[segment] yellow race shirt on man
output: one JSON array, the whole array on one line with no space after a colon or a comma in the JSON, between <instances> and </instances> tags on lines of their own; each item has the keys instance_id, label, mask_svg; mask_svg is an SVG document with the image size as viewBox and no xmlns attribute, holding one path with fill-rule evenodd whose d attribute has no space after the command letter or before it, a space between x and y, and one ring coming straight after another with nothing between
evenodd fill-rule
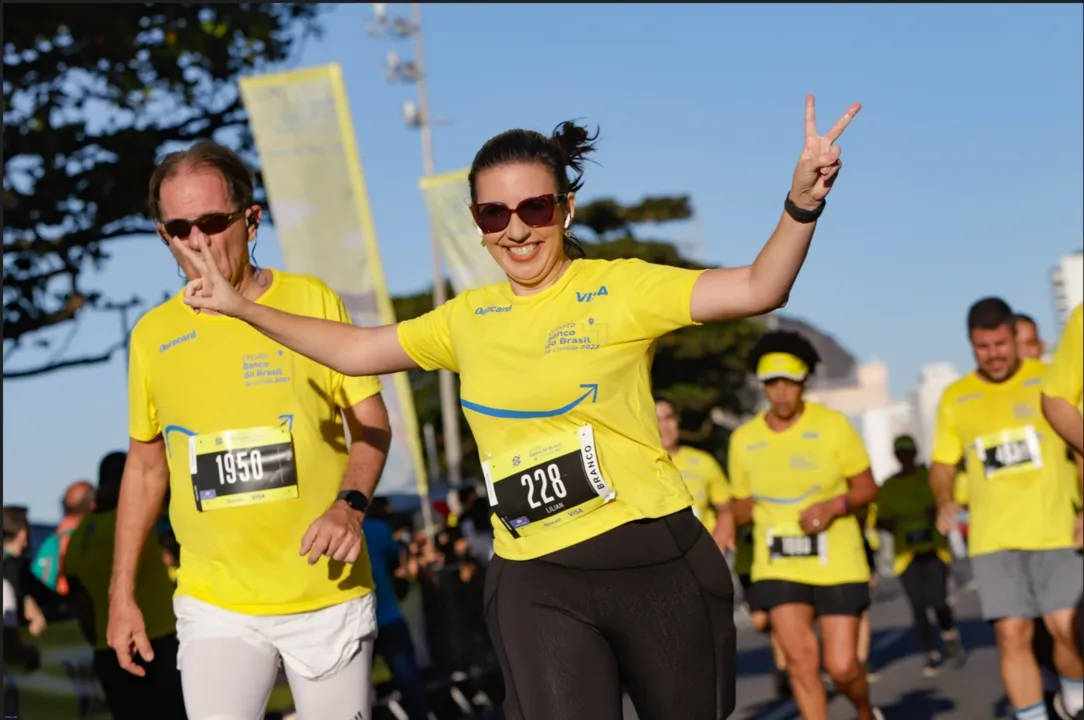
<instances>
[{"instance_id":1,"label":"yellow race shirt on man","mask_svg":"<svg viewBox=\"0 0 1084 720\"><path fill-rule=\"evenodd\" d=\"M381 391L376 378L347 378L287 349L238 320L192 311L178 295L145 314L132 332L129 382L130 436L140 442L164 438L171 483L170 521L182 550L176 593L236 612L254 615L279 615L317 610L368 594L373 588L367 554L346 567L322 557L313 567L299 554L300 542L309 525L334 503L348 462L341 409L349 408ZM317 278L274 271L270 284L257 302L293 313L350 323L342 300Z\"/></svg>"},{"instance_id":2,"label":"yellow race shirt on man","mask_svg":"<svg viewBox=\"0 0 1084 720\"><path fill-rule=\"evenodd\" d=\"M479 449L494 517L496 555L508 560L529 560L580 543L631 521L665 516L689 507L692 501L679 471L661 445L650 381L651 364L657 337L691 324L692 287L701 272L628 260L574 260L556 283L535 294L516 296L506 282L466 291L433 311L399 324L398 335L403 349L423 370L446 369L460 374L462 405Z\"/></svg>"},{"instance_id":3,"label":"yellow race shirt on man","mask_svg":"<svg viewBox=\"0 0 1084 720\"><path fill-rule=\"evenodd\" d=\"M812 505L849 492L849 479L870 468L869 458L858 434L844 415L815 403L807 402L801 416L792 426L781 432L771 431L763 413L736 430L730 439L729 474L733 496L738 499L753 498L754 555L751 575L753 581L780 580L817 586L863 583L870 581L870 569L866 559L861 526L853 514L838 518L823 532L814 537L817 554L806 557L781 556L771 550L794 538L805 537L798 524L801 512Z\"/></svg>"},{"instance_id":4,"label":"yellow race shirt on man","mask_svg":"<svg viewBox=\"0 0 1084 720\"><path fill-rule=\"evenodd\" d=\"M85 590L93 610L96 637L95 650L108 650L107 631L109 612L109 588L113 564L116 510L86 516L72 534L65 557L65 573L70 578L76 578ZM142 613L148 638L152 640L174 634L176 630L172 600L174 589L156 539L152 536L146 540L139 560L134 597Z\"/></svg>"},{"instance_id":5,"label":"yellow race shirt on man","mask_svg":"<svg viewBox=\"0 0 1084 720\"><path fill-rule=\"evenodd\" d=\"M917 553L934 552L947 564L951 561L946 538L936 530L936 503L930 486L928 469L922 467L909 474L898 474L887 479L881 486L878 493L877 508L878 518L892 522L895 558L894 563L894 575L901 576Z\"/></svg>"},{"instance_id":6,"label":"yellow race shirt on man","mask_svg":"<svg viewBox=\"0 0 1084 720\"><path fill-rule=\"evenodd\" d=\"M1073 547L1072 479L1075 467L1067 457L1065 444L1051 429L1040 409L1040 390L1046 370L1042 362L1025 358L1015 376L1001 383L990 383L974 372L953 383L944 392L940 400L932 461L953 466L966 458L969 517L969 554L975 556L1006 550L1049 550Z\"/></svg>"},{"instance_id":7,"label":"yellow race shirt on man","mask_svg":"<svg viewBox=\"0 0 1084 720\"><path fill-rule=\"evenodd\" d=\"M1047 370L1042 389L1043 395L1065 399L1084 413L1084 304L1078 304L1072 312L1060 339L1054 356ZM1081 485L1079 477L1073 477L1072 482L1072 497L1074 505L1078 509L1082 506L1081 493Z\"/></svg>"},{"instance_id":8,"label":"yellow race shirt on man","mask_svg":"<svg viewBox=\"0 0 1084 720\"><path fill-rule=\"evenodd\" d=\"M711 454L692 447L682 446L670 457L678 469L692 498L692 509L702 523L710 532L714 531L716 516L715 508L728 502L730 498L729 483L720 465Z\"/></svg>"}]
</instances>

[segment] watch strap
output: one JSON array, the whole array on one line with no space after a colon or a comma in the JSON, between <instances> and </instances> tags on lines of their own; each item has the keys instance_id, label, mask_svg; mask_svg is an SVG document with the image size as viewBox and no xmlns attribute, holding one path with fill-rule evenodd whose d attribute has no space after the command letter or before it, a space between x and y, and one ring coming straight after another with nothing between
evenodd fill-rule
<instances>
[{"instance_id":1,"label":"watch strap","mask_svg":"<svg viewBox=\"0 0 1084 720\"><path fill-rule=\"evenodd\" d=\"M787 214L798 223L805 224L811 223L817 221L823 212L827 202L823 199L820 204L816 209L812 210L805 209L798 206L790 199L788 191L784 205L784 209Z\"/></svg>"}]
</instances>

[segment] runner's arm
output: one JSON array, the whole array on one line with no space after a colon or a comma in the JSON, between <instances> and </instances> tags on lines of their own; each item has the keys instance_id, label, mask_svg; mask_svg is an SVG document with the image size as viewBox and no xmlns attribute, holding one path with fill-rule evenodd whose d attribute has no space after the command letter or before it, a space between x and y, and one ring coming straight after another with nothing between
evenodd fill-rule
<instances>
[{"instance_id":1,"label":"runner's arm","mask_svg":"<svg viewBox=\"0 0 1084 720\"><path fill-rule=\"evenodd\" d=\"M399 341L397 324L374 327L360 327L346 323L294 314L254 302L245 302L237 316L271 339L294 351L346 376L377 376L419 368L417 364L407 355Z\"/></svg>"},{"instance_id":2,"label":"runner's arm","mask_svg":"<svg viewBox=\"0 0 1084 720\"><path fill-rule=\"evenodd\" d=\"M932 492L939 508L948 503L955 502L954 487L957 470L957 466L936 462L932 462L930 469L929 477Z\"/></svg>"},{"instance_id":3,"label":"runner's arm","mask_svg":"<svg viewBox=\"0 0 1084 720\"><path fill-rule=\"evenodd\" d=\"M114 558L110 589L110 603L133 603L139 560L147 537L159 514L169 483L169 474L164 439L159 436L147 443L131 438L121 484L117 513Z\"/></svg>"},{"instance_id":4,"label":"runner's arm","mask_svg":"<svg viewBox=\"0 0 1084 720\"><path fill-rule=\"evenodd\" d=\"M850 513L859 516L864 519L870 504L876 500L878 493L878 487L870 469L868 468L848 479L848 492L842 496L845 500L846 507Z\"/></svg>"},{"instance_id":5,"label":"runner's arm","mask_svg":"<svg viewBox=\"0 0 1084 720\"><path fill-rule=\"evenodd\" d=\"M391 440L390 419L382 396L378 393L359 402L344 411L351 441L347 468L341 486L342 490L358 490L371 500L386 462Z\"/></svg>"},{"instance_id":6,"label":"runner's arm","mask_svg":"<svg viewBox=\"0 0 1084 720\"><path fill-rule=\"evenodd\" d=\"M737 318L758 316L785 306L790 292L808 252L817 222L799 223L784 212L775 230L752 264L744 267L717 268L706 271L696 280L691 297L691 318L698 323L717 322Z\"/></svg>"},{"instance_id":7,"label":"runner's arm","mask_svg":"<svg viewBox=\"0 0 1084 720\"><path fill-rule=\"evenodd\" d=\"M1084 418L1078 410L1067 400L1061 397L1051 396L1043 393L1041 397L1042 409L1044 415L1057 434L1078 454L1084 454Z\"/></svg>"}]
</instances>

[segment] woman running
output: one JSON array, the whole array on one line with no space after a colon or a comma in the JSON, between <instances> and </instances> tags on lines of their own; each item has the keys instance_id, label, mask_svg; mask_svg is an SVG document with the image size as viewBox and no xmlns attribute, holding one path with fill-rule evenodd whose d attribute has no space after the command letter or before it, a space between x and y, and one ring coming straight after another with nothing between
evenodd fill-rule
<instances>
[{"instance_id":1,"label":"woman running","mask_svg":"<svg viewBox=\"0 0 1084 720\"><path fill-rule=\"evenodd\" d=\"M821 654L813 624L820 624L824 666L840 692L854 704L859 720L876 720L882 716L870 703L867 678L858 656L859 622L870 601L870 574L860 525L854 514L875 499L877 491L868 456L858 435L844 415L820 405L802 400L806 382L820 358L806 339L795 333L780 331L763 335L751 351L750 364L763 385L769 408L738 429L731 436L729 458L735 520L738 524L754 523L753 593L760 608L766 610L784 653L794 699L804 720L827 720L827 697L820 678Z\"/></svg>"},{"instance_id":2,"label":"woman running","mask_svg":"<svg viewBox=\"0 0 1084 720\"><path fill-rule=\"evenodd\" d=\"M203 272L185 288L188 305L238 318L283 345L350 376L387 374L414 369L446 369L460 374L461 403L478 444L495 528L495 554L486 577L485 618L506 679L506 716L521 720L565 718L621 719L622 687L627 688L640 719L714 720L727 717L735 706L735 640L732 584L725 558L690 508L691 497L660 441L650 383L651 360L658 337L685 326L764 314L784 304L808 250L824 201L841 167L835 142L861 107L855 103L823 137L816 131L813 97L807 97L805 142L777 228L751 266L700 271L651 264L637 260L588 260L570 232L585 160L595 143L584 128L566 121L550 136L514 129L488 140L475 156L469 175L473 216L483 246L505 272L506 282L469 290L419 318L383 327L360 327L290 314L241 297L205 257L202 235L173 244Z\"/></svg>"}]
</instances>

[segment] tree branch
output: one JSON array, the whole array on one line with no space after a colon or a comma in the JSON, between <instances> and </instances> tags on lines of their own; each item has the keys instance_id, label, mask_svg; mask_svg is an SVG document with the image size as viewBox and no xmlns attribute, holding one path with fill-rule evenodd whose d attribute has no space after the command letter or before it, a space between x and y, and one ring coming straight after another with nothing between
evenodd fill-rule
<instances>
[{"instance_id":1,"label":"tree branch","mask_svg":"<svg viewBox=\"0 0 1084 720\"><path fill-rule=\"evenodd\" d=\"M34 367L9 372L5 370L3 374L3 380L16 379L23 379L41 375L63 369L82 366L101 364L110 360L117 350L123 349L127 344L127 339L125 338L98 355L88 356L53 362Z\"/></svg>"}]
</instances>

